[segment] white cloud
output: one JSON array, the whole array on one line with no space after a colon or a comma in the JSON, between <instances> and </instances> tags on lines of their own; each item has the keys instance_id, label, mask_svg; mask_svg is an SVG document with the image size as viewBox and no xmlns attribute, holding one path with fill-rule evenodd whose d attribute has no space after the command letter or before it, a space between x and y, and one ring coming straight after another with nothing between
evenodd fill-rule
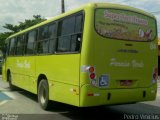
<instances>
[{"instance_id":1,"label":"white cloud","mask_svg":"<svg viewBox=\"0 0 160 120\"><path fill-rule=\"evenodd\" d=\"M74 9L81 6L83 3L81 1L75 0L65 0L65 7L66 11Z\"/></svg>"},{"instance_id":2,"label":"white cloud","mask_svg":"<svg viewBox=\"0 0 160 120\"><path fill-rule=\"evenodd\" d=\"M18 24L18 22L23 21L26 19L30 19L34 15L40 14L43 17L50 17L55 15L60 14L60 1L50 0L0 0L1 4L0 5L0 12L1 10L0 19L0 32L3 32L4 30L5 29L1 27L4 25L6 24L4 23L14 24Z\"/></svg>"}]
</instances>

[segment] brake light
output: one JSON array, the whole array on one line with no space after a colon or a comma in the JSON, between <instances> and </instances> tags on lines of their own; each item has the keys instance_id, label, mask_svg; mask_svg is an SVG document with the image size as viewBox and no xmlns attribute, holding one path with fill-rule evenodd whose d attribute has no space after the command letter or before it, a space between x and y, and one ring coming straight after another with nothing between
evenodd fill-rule
<instances>
[{"instance_id":1,"label":"brake light","mask_svg":"<svg viewBox=\"0 0 160 120\"><path fill-rule=\"evenodd\" d=\"M96 78L95 69L93 66L90 66L88 69L90 79L95 79Z\"/></svg>"},{"instance_id":2,"label":"brake light","mask_svg":"<svg viewBox=\"0 0 160 120\"><path fill-rule=\"evenodd\" d=\"M90 79L95 79L96 76L95 73L91 73L90 75Z\"/></svg>"},{"instance_id":3,"label":"brake light","mask_svg":"<svg viewBox=\"0 0 160 120\"><path fill-rule=\"evenodd\" d=\"M93 66L88 66L84 65L86 66L81 66L81 72L84 72L88 74L88 77L91 85L93 86L97 86L98 84L98 82L96 74L96 68Z\"/></svg>"},{"instance_id":4,"label":"brake light","mask_svg":"<svg viewBox=\"0 0 160 120\"><path fill-rule=\"evenodd\" d=\"M95 70L96 71L95 67L91 66L88 67L88 72L90 80L91 85L96 86L97 85L96 76Z\"/></svg>"}]
</instances>

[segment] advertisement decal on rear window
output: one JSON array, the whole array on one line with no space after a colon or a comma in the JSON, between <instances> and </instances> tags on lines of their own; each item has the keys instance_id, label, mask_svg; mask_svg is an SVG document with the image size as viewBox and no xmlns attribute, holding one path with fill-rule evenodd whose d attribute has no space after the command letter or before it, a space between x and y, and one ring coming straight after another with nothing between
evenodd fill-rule
<instances>
[{"instance_id":1,"label":"advertisement decal on rear window","mask_svg":"<svg viewBox=\"0 0 160 120\"><path fill-rule=\"evenodd\" d=\"M130 11L114 9L96 9L95 14L95 28L97 32L97 33L104 37L115 39L127 40L136 41L149 41L154 40L157 32L156 27L156 21L154 18L138 13Z\"/></svg>"}]
</instances>

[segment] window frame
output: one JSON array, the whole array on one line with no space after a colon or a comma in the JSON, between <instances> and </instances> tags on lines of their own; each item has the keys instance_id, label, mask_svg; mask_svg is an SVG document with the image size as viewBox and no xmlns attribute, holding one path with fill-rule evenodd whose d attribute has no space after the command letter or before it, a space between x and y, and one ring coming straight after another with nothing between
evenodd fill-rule
<instances>
[{"instance_id":1,"label":"window frame","mask_svg":"<svg viewBox=\"0 0 160 120\"><path fill-rule=\"evenodd\" d=\"M17 36L10 38L9 39L9 47L8 56L15 56L15 53L17 41ZM13 48L13 54L11 54L11 43L13 40L11 39L14 39L14 41L13 45L14 43Z\"/></svg>"},{"instance_id":2,"label":"window frame","mask_svg":"<svg viewBox=\"0 0 160 120\"><path fill-rule=\"evenodd\" d=\"M26 32L26 36L25 49L25 55L28 56L32 56L36 54L36 45L38 33L38 29L36 28L37 29L33 29L31 30ZM34 53L29 53L28 50L28 43L29 37L29 33L36 31L34 32L36 32L35 35L36 33L35 38L35 39L33 43L33 50L32 48L33 52Z\"/></svg>"},{"instance_id":3,"label":"window frame","mask_svg":"<svg viewBox=\"0 0 160 120\"><path fill-rule=\"evenodd\" d=\"M26 37L24 32L23 34L21 34L15 37L17 38L16 42L15 53L14 52L15 56L22 56L26 53L24 53L25 51L25 47ZM18 46L19 40L18 38L20 37L23 37L23 41L21 45L20 43L20 46ZM18 51L16 50L20 47L22 47L22 53L21 54L17 54Z\"/></svg>"},{"instance_id":4,"label":"window frame","mask_svg":"<svg viewBox=\"0 0 160 120\"><path fill-rule=\"evenodd\" d=\"M59 32L59 28L58 26L57 35L57 43L56 54L76 54L81 52L81 48L83 40L83 33L85 18L85 14L83 10L82 10L78 12L70 15L58 20L58 25L59 27L59 22L64 20L70 17L75 17L75 20L74 33L66 35L60 36L58 36ZM58 42L59 42L58 38L61 37L71 36L72 39L72 36L77 35L79 35L80 33L81 38L80 42L79 49L78 51L71 51L62 52L58 51ZM76 21L77 23L76 18L77 17L79 16L82 16L81 27L81 32L75 32L76 28ZM72 41L72 40L73 39L69 40ZM72 46L71 43L70 46ZM71 48L69 49L71 50Z\"/></svg>"},{"instance_id":5,"label":"window frame","mask_svg":"<svg viewBox=\"0 0 160 120\"><path fill-rule=\"evenodd\" d=\"M55 41L55 45L57 42L57 20L56 20L54 21L53 21L49 23L42 26L38 27L38 35L37 39L38 37L36 44L36 54L39 55L45 55L43 54L47 55L50 54L54 54L56 52L56 44L55 46L55 51L54 52L50 52L50 41L54 39L55 39L54 43ZM48 37L44 39L39 39L40 33L40 28L45 27L47 26L48 28L48 33L47 31ZM48 43L48 48L47 52L38 52L38 51L39 47L38 49L38 44L42 42L42 48L45 41L49 42ZM52 38L50 38L49 34L49 30L50 26L53 26L51 25L55 25L55 36ZM43 51L43 48L42 49Z\"/></svg>"},{"instance_id":6,"label":"window frame","mask_svg":"<svg viewBox=\"0 0 160 120\"><path fill-rule=\"evenodd\" d=\"M51 21L48 23L37 27L26 31L10 38L8 38L9 42L8 53L7 51L8 56L28 56L41 55L63 54L76 54L81 52L81 48L83 39L83 33L85 17L85 13L84 10L80 10L75 13L62 17L62 18ZM63 52L59 52L58 49L58 41L59 37L64 37L66 36L70 36L70 42L74 41L74 36L79 36L80 36L81 39L80 40L78 50L72 51L71 52L72 48L71 47L74 45L70 44L70 50L71 51ZM73 33L62 36L58 36L59 26L60 21L62 21L68 18L72 18L70 17L75 17L75 18L74 32ZM53 24L55 28L54 29L55 32L51 33L54 34L53 37L50 37L50 34L46 39L40 40L39 38L40 32L40 28L45 27L43 26L48 26L48 35L50 30L49 29ZM22 35L24 36L23 53L21 55L17 55L15 54L17 47L17 38ZM35 39L33 43L33 47L32 49L33 53L29 53L28 50L28 45L29 33L33 32L34 31L36 32ZM42 41L40 42L48 41L48 48L47 52L43 53L38 53L37 46L38 48L38 42ZM81 21L81 30L80 32L76 32L76 20L78 16L82 16ZM14 45L14 51L12 55L10 54L11 40L11 39L15 38ZM51 49L51 44L49 43L53 43L52 44L53 49ZM77 41L78 41L78 37L77 37Z\"/></svg>"}]
</instances>

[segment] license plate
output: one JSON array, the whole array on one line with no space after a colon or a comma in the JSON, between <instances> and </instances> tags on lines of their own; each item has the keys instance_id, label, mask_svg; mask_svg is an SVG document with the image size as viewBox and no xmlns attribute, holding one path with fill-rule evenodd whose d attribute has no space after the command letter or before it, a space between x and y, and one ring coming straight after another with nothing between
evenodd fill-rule
<instances>
[{"instance_id":1,"label":"license plate","mask_svg":"<svg viewBox=\"0 0 160 120\"><path fill-rule=\"evenodd\" d=\"M132 84L132 80L121 80L120 82L120 86L131 86Z\"/></svg>"}]
</instances>

